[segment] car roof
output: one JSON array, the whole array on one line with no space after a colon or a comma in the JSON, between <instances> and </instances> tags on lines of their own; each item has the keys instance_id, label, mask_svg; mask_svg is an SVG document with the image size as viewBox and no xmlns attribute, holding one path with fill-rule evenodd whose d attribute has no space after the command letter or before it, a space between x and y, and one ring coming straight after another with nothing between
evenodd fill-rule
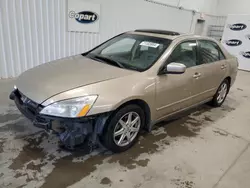
<instances>
[{"instance_id":1,"label":"car roof","mask_svg":"<svg viewBox=\"0 0 250 188\"><path fill-rule=\"evenodd\" d=\"M215 39L209 37L196 35L192 34L179 33L179 32L163 30L145 29L139 29L137 30L128 32L128 33L133 34L138 34L148 36L150 36L164 38L171 40L180 39L180 40L191 39L200 39L216 41L217 42Z\"/></svg>"},{"instance_id":2,"label":"car roof","mask_svg":"<svg viewBox=\"0 0 250 188\"><path fill-rule=\"evenodd\" d=\"M135 32L142 32L147 33L160 34L173 36L177 36L181 34L180 33L173 31L163 30L149 29L137 29L139 30L135 30Z\"/></svg>"}]
</instances>

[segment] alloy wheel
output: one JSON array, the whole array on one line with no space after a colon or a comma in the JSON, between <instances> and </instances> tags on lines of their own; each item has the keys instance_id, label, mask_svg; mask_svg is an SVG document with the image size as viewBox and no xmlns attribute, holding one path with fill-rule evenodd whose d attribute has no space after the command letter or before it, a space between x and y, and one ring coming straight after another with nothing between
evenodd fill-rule
<instances>
[{"instance_id":1,"label":"alloy wheel","mask_svg":"<svg viewBox=\"0 0 250 188\"><path fill-rule=\"evenodd\" d=\"M226 83L223 83L220 87L220 88L218 92L217 101L218 103L222 103L224 100L227 94L228 90L228 88L226 87L228 87Z\"/></svg>"},{"instance_id":2,"label":"alloy wheel","mask_svg":"<svg viewBox=\"0 0 250 188\"><path fill-rule=\"evenodd\" d=\"M116 145L122 147L129 145L136 137L139 132L141 124L141 119L139 115L135 112L128 112L123 116L121 117L115 127L113 135L113 138Z\"/></svg>"}]
</instances>

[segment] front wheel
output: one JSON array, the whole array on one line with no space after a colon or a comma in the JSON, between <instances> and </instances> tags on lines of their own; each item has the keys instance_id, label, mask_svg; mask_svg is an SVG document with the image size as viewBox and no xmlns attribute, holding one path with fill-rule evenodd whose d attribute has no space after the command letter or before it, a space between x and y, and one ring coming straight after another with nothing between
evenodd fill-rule
<instances>
[{"instance_id":1,"label":"front wheel","mask_svg":"<svg viewBox=\"0 0 250 188\"><path fill-rule=\"evenodd\" d=\"M230 85L228 80L224 80L219 87L211 102L212 106L216 107L220 107L224 102L226 98L229 91Z\"/></svg>"},{"instance_id":2,"label":"front wheel","mask_svg":"<svg viewBox=\"0 0 250 188\"><path fill-rule=\"evenodd\" d=\"M139 135L140 130L144 126L145 122L145 118L143 110L138 106L136 105L129 105L124 107L119 110L112 116L110 121L107 126L102 135L101 138L105 147L110 150L116 153L118 152L122 152L127 150L135 144Z\"/></svg>"}]
</instances>

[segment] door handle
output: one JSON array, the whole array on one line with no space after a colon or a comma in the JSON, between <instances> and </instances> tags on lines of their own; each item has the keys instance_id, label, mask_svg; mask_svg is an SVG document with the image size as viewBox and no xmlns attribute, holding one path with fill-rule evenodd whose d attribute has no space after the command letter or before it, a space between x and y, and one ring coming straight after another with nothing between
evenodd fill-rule
<instances>
[{"instance_id":1,"label":"door handle","mask_svg":"<svg viewBox=\"0 0 250 188\"><path fill-rule=\"evenodd\" d=\"M199 79L197 78L201 77L201 73L196 73L193 75L193 78Z\"/></svg>"},{"instance_id":2,"label":"door handle","mask_svg":"<svg viewBox=\"0 0 250 188\"><path fill-rule=\"evenodd\" d=\"M227 68L227 66L226 65L222 65L221 68L223 70Z\"/></svg>"}]
</instances>

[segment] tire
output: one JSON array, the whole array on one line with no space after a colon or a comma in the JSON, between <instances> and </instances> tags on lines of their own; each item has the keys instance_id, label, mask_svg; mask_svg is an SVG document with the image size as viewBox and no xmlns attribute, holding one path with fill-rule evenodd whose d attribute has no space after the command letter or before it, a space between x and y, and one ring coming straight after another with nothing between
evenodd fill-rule
<instances>
[{"instance_id":1,"label":"tire","mask_svg":"<svg viewBox=\"0 0 250 188\"><path fill-rule=\"evenodd\" d=\"M226 98L230 88L230 86L229 82L226 78L221 84L218 89L215 95L214 96L212 102L211 100L211 105L214 107L220 107L224 102Z\"/></svg>"},{"instance_id":2,"label":"tire","mask_svg":"<svg viewBox=\"0 0 250 188\"><path fill-rule=\"evenodd\" d=\"M115 153L118 153L123 152L127 150L133 146L137 141L141 130L144 127L145 123L145 116L144 111L137 105L135 105L131 104L133 105L128 105L120 109L113 115L112 115L105 128L101 136L101 139L105 147ZM131 117L131 121L129 121L129 117ZM132 126L132 125L135 121L136 123ZM116 131L117 135L115 137L115 133ZM136 120L137 116L138 117L137 122ZM133 130L134 132L131 131Z\"/></svg>"}]
</instances>

